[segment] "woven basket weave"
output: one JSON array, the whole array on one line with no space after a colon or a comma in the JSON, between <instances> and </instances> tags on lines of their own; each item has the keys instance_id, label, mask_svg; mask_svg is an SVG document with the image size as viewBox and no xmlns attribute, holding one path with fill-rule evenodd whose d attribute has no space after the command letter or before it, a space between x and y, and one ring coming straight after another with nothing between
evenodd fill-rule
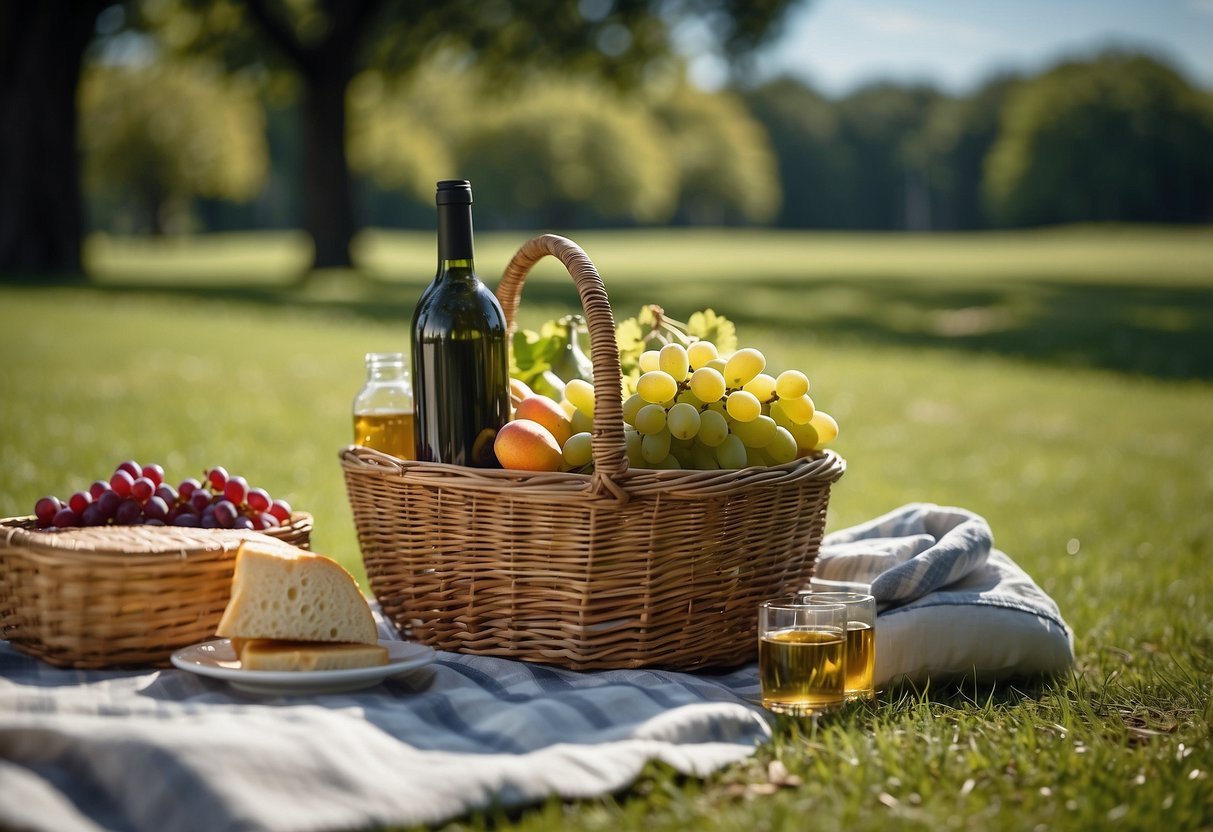
<instances>
[{"instance_id":1,"label":"woven basket weave","mask_svg":"<svg viewBox=\"0 0 1213 832\"><path fill-rule=\"evenodd\" d=\"M166 665L173 650L211 638L229 599L236 550L241 541L262 533L170 527L120 526L42 531L34 530L33 517L0 519L0 635L18 649L58 666L80 668L153 665ZM297 511L290 524L263 533L301 548L309 548L312 517Z\"/></svg>"},{"instance_id":2,"label":"woven basket weave","mask_svg":"<svg viewBox=\"0 0 1213 832\"><path fill-rule=\"evenodd\" d=\"M560 665L575 669L655 667L685 669L734 666L753 659L757 652L756 619L759 602L807 586L821 541L830 487L845 471L845 461L830 451L782 465L723 471L628 470L614 321L602 280L584 251L567 239L545 234L526 243L510 261L497 292L512 334L525 275L544 255L556 256L576 283L588 324L596 394L592 441L595 466L593 474L519 472L401 460L363 447L346 448L341 458L369 584L385 612L407 636L441 649Z\"/></svg>"}]
</instances>

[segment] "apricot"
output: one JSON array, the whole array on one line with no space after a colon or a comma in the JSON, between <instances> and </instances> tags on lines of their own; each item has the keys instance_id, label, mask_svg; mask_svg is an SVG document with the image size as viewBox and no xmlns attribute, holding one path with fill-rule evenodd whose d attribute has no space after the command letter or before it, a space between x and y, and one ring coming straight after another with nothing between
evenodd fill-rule
<instances>
[{"instance_id":1,"label":"apricot","mask_svg":"<svg viewBox=\"0 0 1213 832\"><path fill-rule=\"evenodd\" d=\"M515 419L527 419L536 422L545 427L562 447L572 434L571 424L569 419L560 405L548 397L540 395L533 395L522 400L517 406L515 412Z\"/></svg>"},{"instance_id":2,"label":"apricot","mask_svg":"<svg viewBox=\"0 0 1213 832\"><path fill-rule=\"evenodd\" d=\"M515 407L523 400L531 396L535 395L531 388L525 383L519 379L511 378L509 384L509 388L511 403L511 407Z\"/></svg>"},{"instance_id":3,"label":"apricot","mask_svg":"<svg viewBox=\"0 0 1213 832\"><path fill-rule=\"evenodd\" d=\"M551 433L540 423L527 419L516 419L504 425L498 432L493 447L498 460L504 468L531 471L558 471L563 459L561 447Z\"/></svg>"}]
</instances>

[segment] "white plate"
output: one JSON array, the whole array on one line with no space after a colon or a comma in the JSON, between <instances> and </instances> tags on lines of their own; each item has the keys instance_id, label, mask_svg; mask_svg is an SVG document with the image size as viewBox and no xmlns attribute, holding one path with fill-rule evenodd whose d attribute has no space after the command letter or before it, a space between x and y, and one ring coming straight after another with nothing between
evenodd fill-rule
<instances>
[{"instance_id":1,"label":"white plate","mask_svg":"<svg viewBox=\"0 0 1213 832\"><path fill-rule=\"evenodd\" d=\"M389 650L388 664L361 668L314 671L271 671L243 669L229 639L216 639L180 649L171 655L172 664L182 670L226 681L231 686L242 691L259 694L286 694L303 695L348 692L370 687L392 676L424 666L435 659L435 651L430 647L414 643L394 640L379 640L379 644Z\"/></svg>"}]
</instances>

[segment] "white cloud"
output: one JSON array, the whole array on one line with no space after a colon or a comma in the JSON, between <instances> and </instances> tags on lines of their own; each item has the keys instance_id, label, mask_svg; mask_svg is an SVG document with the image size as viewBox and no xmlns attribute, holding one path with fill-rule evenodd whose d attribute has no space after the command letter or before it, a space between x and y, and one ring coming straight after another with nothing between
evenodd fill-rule
<instances>
[{"instance_id":1,"label":"white cloud","mask_svg":"<svg viewBox=\"0 0 1213 832\"><path fill-rule=\"evenodd\" d=\"M985 27L966 22L935 18L889 6L877 5L868 5L864 7L851 7L849 11L851 18L860 26L878 34L900 37L930 37L973 45L977 44L988 45L998 42L1000 38L997 32ZM1213 0L1190 0L1190 2L1203 2L1213 4Z\"/></svg>"}]
</instances>

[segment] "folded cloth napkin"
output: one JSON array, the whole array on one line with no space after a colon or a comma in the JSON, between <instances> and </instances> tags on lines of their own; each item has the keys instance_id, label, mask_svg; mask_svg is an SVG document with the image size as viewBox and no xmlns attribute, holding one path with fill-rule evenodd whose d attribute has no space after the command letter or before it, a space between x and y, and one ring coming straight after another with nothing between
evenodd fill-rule
<instances>
[{"instance_id":1,"label":"folded cloth napkin","mask_svg":"<svg viewBox=\"0 0 1213 832\"><path fill-rule=\"evenodd\" d=\"M551 796L582 798L616 792L631 783L648 761L659 760L688 775L699 776L744 758L771 736L769 726L755 703L759 693L756 665L721 674L628 670L582 673L500 659L441 653L433 664L359 692L339 695L257 698L180 670L76 671L53 668L0 642L0 828L43 830L318 830L440 823L480 807L527 805ZM887 604L877 622L877 675L882 681L905 675L977 672L1008 673L1059 669L1071 655L1068 630L1051 600L993 544L984 521L962 510L917 505L828 537L822 552L822 573L872 587ZM398 637L381 619L381 638Z\"/></svg>"},{"instance_id":2,"label":"folded cloth napkin","mask_svg":"<svg viewBox=\"0 0 1213 832\"><path fill-rule=\"evenodd\" d=\"M1073 664L1073 635L1056 604L1010 557L994 548L992 532L986 520L964 509L919 503L903 506L871 521L824 537L814 579L870 592L880 607L876 630L876 683L882 685L897 679L918 682L970 675L987 681L1009 676L1062 673Z\"/></svg>"}]
</instances>

